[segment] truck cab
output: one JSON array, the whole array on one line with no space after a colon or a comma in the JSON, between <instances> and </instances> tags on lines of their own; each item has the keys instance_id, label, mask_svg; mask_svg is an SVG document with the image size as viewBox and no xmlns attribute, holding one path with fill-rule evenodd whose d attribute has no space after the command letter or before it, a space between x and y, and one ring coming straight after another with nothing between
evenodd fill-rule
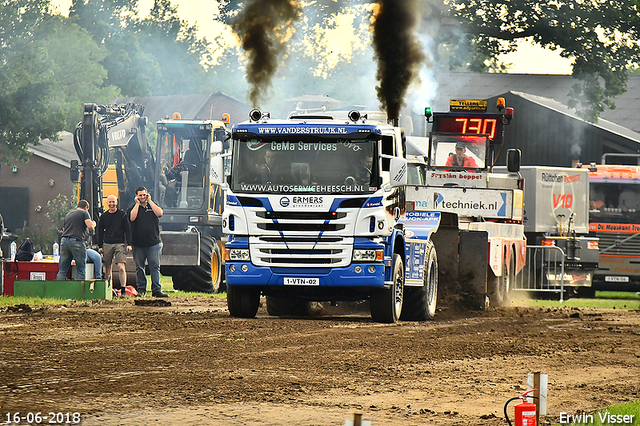
<instances>
[{"instance_id":1,"label":"truck cab","mask_svg":"<svg viewBox=\"0 0 640 426\"><path fill-rule=\"evenodd\" d=\"M226 248L227 301L232 316L251 317L256 315L260 295L267 295L267 309L271 314L297 312L309 301L353 301L371 298L373 318L383 322L397 321L401 310L405 251L402 229L396 226L404 206L404 189L407 179L404 136L401 129L357 111L291 116L285 120L274 120L267 114L254 109L249 120L232 128L231 171L227 179L227 200L223 215L223 230L229 235Z\"/></svg>"},{"instance_id":2,"label":"truck cab","mask_svg":"<svg viewBox=\"0 0 640 426\"><path fill-rule=\"evenodd\" d=\"M450 112L432 112L430 108L425 108L425 116L432 127L427 140L414 141L428 147L427 166L424 186L407 186L407 210L439 212L442 216L441 224L433 239L439 255L454 260L446 264L440 264L441 273L451 277L465 277L471 287L467 297L470 307L484 309L489 306L499 306L507 304L517 276L526 263L526 241L522 224L523 214L523 180L519 173L520 159L518 150L509 150L507 154L508 170L499 172L493 170L496 154L503 142L504 127L513 118L513 110L504 106L504 99L499 99L498 112L487 112L486 100L452 100ZM442 237L448 233L454 235L448 237L448 243L442 243ZM452 244L453 237L459 238L460 244Z\"/></svg>"}]
</instances>

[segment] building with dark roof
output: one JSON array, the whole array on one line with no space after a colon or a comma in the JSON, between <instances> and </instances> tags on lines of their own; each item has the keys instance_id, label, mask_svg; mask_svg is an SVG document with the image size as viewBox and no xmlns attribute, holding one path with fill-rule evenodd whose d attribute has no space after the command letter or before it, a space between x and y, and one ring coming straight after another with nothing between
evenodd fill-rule
<instances>
[{"instance_id":1,"label":"building with dark roof","mask_svg":"<svg viewBox=\"0 0 640 426\"><path fill-rule=\"evenodd\" d=\"M111 104L133 103L145 106L144 115L149 118L149 123L155 123L159 120L168 117L172 117L175 112L180 113L182 119L221 120L224 113L230 114L230 125L247 120L251 108L245 104L221 92L210 94L182 95L176 95L141 97L119 97L111 100Z\"/></svg>"},{"instance_id":2,"label":"building with dark roof","mask_svg":"<svg viewBox=\"0 0 640 426\"><path fill-rule=\"evenodd\" d=\"M569 75L510 74L502 73L438 73L436 77L437 85L437 95L432 106L434 110L448 109L449 99L456 98L490 99L502 93L515 92L521 92L553 100L566 106L569 99L568 95L572 87L580 82ZM638 114L638 105L640 105L640 75L630 75L627 86L627 91L615 98L616 109L607 109L601 114L600 118L640 133L640 114Z\"/></svg>"},{"instance_id":3,"label":"building with dark roof","mask_svg":"<svg viewBox=\"0 0 640 426\"><path fill-rule=\"evenodd\" d=\"M505 127L505 145L500 152L498 164L504 164L506 149L514 147L522 150L522 165L572 166L578 160L583 163L600 162L603 153L640 153L640 116L636 110L640 102L640 76L630 75L627 92L615 99L616 109L604 111L596 123L589 123L578 117L575 111L567 107L570 89L579 81L567 75L502 74L496 73L477 74L471 73L440 73L436 75L437 89L431 105L433 111L449 111L449 99L486 99L492 112L498 97L505 97L507 106L515 107L514 118L510 125ZM425 135L424 118L413 115L414 134Z\"/></svg>"},{"instance_id":4,"label":"building with dark roof","mask_svg":"<svg viewBox=\"0 0 640 426\"><path fill-rule=\"evenodd\" d=\"M46 216L48 210L47 203L61 194L65 195L71 200L73 196L73 184L70 179L70 160L78 158L73 145L73 138L71 133L61 132L61 142L52 142L48 140L43 140L40 145L28 148L32 154L28 162L14 162L9 165L3 164L0 168L0 212L4 219L5 227L11 232L28 226L33 229L40 227L45 230L52 226L52 220Z\"/></svg>"},{"instance_id":5,"label":"building with dark roof","mask_svg":"<svg viewBox=\"0 0 640 426\"><path fill-rule=\"evenodd\" d=\"M640 153L640 133L631 130L605 119L599 119L597 123L589 123L578 117L575 112L564 105L551 99L526 93L512 91L498 94L488 99L488 105L495 105L498 97L505 98L508 106L514 107L514 120L505 128L504 147L499 157L504 164L504 155L509 147L522 149L522 165L572 166L579 161L583 163L600 162L604 153Z\"/></svg>"}]
</instances>

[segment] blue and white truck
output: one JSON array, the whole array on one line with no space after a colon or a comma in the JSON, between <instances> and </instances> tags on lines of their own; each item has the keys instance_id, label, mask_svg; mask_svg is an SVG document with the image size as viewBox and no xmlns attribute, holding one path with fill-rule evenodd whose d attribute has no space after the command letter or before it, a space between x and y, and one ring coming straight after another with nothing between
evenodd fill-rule
<instances>
[{"instance_id":1,"label":"blue and white truck","mask_svg":"<svg viewBox=\"0 0 640 426\"><path fill-rule=\"evenodd\" d=\"M270 119L269 114L253 109L249 121L233 126L232 134L231 171L225 180L226 203L223 215L223 230L228 236L225 249L228 308L232 316L250 318L257 314L261 295L266 296L267 312L272 315L303 314L311 301L335 302L369 300L372 319L387 323L403 320L428 320L435 316L439 275L439 245L447 255L447 271L468 262L457 250L459 236L457 215L432 209L415 208L416 200L407 199L407 188L415 188L411 195L421 197L427 188L424 184L424 163L407 161L407 141L402 129L357 111L316 114L291 116L285 120ZM222 170L223 157L214 157L212 170ZM458 280L457 271L446 275L445 280ZM419 182L411 181L407 182L407 175L417 175ZM442 223L444 231L437 236ZM484 302L485 291L480 296Z\"/></svg>"}]
</instances>

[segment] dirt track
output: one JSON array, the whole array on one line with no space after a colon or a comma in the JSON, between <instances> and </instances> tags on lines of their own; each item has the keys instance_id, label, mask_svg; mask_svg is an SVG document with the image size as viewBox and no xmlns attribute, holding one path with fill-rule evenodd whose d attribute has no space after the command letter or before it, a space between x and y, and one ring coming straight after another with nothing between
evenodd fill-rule
<instances>
[{"instance_id":1,"label":"dirt track","mask_svg":"<svg viewBox=\"0 0 640 426\"><path fill-rule=\"evenodd\" d=\"M367 313L306 319L271 318L261 306L258 319L248 320L229 318L224 299L171 297L172 307L136 307L132 300L29 309L3 309L0 313L0 421L7 422L7 413L50 412L80 412L83 424L124 425L341 425L358 410L375 425L505 425L502 408L507 399L522 393L527 372L540 371L549 374L549 415L545 420L558 422L559 412L589 411L620 402L640 399L640 315L638 311L508 308L484 313L440 311L436 321L424 323L405 322L394 326L372 323Z\"/></svg>"}]
</instances>

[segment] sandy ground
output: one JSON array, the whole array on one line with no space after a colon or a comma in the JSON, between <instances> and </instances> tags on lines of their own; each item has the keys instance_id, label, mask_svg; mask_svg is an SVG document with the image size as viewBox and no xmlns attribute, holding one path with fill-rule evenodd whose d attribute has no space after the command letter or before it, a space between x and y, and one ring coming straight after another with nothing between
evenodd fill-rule
<instances>
[{"instance_id":1,"label":"sandy ground","mask_svg":"<svg viewBox=\"0 0 640 426\"><path fill-rule=\"evenodd\" d=\"M513 307L485 312L454 312L452 308L440 311L435 321L387 325L371 322L367 311L309 318L270 318L262 306L255 320L229 318L225 299L202 297L170 297L171 306L137 306L132 299L93 303L72 303L66 306L7 308L0 310L0 422L7 422L7 415L41 412L50 424L51 413L80 413L75 417L87 425L342 425L358 411L373 425L505 425L502 408L507 400L524 392L527 372L538 371L549 374L548 413L541 424L557 423L561 412L593 411L611 404L640 399L640 311L530 308Z\"/></svg>"}]
</instances>

